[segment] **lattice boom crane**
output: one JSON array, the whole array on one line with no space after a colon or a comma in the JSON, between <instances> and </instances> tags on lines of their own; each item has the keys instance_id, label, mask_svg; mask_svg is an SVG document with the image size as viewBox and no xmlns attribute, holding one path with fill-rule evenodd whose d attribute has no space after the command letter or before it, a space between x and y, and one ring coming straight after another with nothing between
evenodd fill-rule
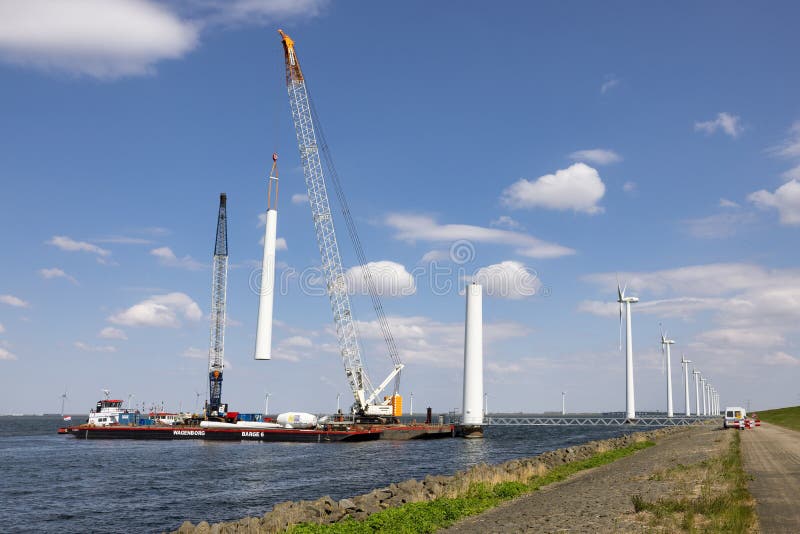
<instances>
[{"instance_id":1,"label":"lattice boom crane","mask_svg":"<svg viewBox=\"0 0 800 534\"><path fill-rule=\"evenodd\" d=\"M224 362L224 338L226 318L226 299L228 264L226 194L222 193L220 197L216 236L213 260L210 342L209 357L209 400L206 406L206 416L217 416L226 411L226 406L222 404L221 398Z\"/></svg>"},{"instance_id":2,"label":"lattice boom crane","mask_svg":"<svg viewBox=\"0 0 800 534\"><path fill-rule=\"evenodd\" d=\"M347 379L354 395L356 413L366 416L393 416L391 401L379 401L378 396L394 378L396 394L400 374L403 367L376 291L374 281L365 261L359 240L329 154L324 153L344 215L347 226L361 265L394 368L387 378L376 388L371 384L362 360L356 327L352 313L328 197L320 154L320 148L325 151L326 145L320 129L322 145L318 145L314 112L291 38L279 29L284 49L286 68L286 79L291 111L296 133L314 225L339 345Z\"/></svg>"}]
</instances>

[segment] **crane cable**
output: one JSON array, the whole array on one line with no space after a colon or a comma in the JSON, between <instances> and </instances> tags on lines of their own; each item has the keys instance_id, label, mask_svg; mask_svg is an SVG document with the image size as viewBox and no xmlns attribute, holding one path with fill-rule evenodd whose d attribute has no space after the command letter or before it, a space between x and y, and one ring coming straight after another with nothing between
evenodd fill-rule
<instances>
[{"instance_id":1,"label":"crane cable","mask_svg":"<svg viewBox=\"0 0 800 534\"><path fill-rule=\"evenodd\" d=\"M396 343L389 327L388 321L370 269L368 269L365 254L345 195L329 150L328 144L312 99L310 93L308 99L314 124L319 135L320 148L326 163L347 228L349 236L354 248L365 279L372 303L377 316L380 328L388 349L389 355L394 365L398 367L401 363ZM399 391L400 373L395 378L394 392Z\"/></svg>"}]
</instances>

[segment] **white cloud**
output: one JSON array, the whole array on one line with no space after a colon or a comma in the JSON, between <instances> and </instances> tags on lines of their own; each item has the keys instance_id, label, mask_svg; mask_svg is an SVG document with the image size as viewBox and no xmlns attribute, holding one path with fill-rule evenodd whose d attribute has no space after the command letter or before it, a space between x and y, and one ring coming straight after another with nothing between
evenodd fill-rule
<instances>
[{"instance_id":1,"label":"white cloud","mask_svg":"<svg viewBox=\"0 0 800 534\"><path fill-rule=\"evenodd\" d=\"M272 24L289 19L299 17L308 18L319 16L327 5L330 0L206 0L196 6L202 9L195 13L201 16L206 24L219 24L227 26L262 25Z\"/></svg>"},{"instance_id":2,"label":"white cloud","mask_svg":"<svg viewBox=\"0 0 800 534\"><path fill-rule=\"evenodd\" d=\"M96 255L101 258L108 257L111 253L109 251L91 243L81 241L77 241L67 236L53 236L46 244L52 245L64 251L73 252L79 251L82 252L88 252Z\"/></svg>"},{"instance_id":3,"label":"white cloud","mask_svg":"<svg viewBox=\"0 0 800 534\"><path fill-rule=\"evenodd\" d=\"M4 333L5 332L5 328L3 324L1 322L0 325L0 333Z\"/></svg>"},{"instance_id":4,"label":"white cloud","mask_svg":"<svg viewBox=\"0 0 800 534\"><path fill-rule=\"evenodd\" d=\"M506 206L517 209L538 207L557 210L570 210L592 214L602 213L604 209L596 204L604 197L605 187L598 173L595 169L583 163L576 163L565 169L559 170L554 174L544 175L533 181L521 179L504 190L501 197L501 202Z\"/></svg>"},{"instance_id":5,"label":"white cloud","mask_svg":"<svg viewBox=\"0 0 800 534\"><path fill-rule=\"evenodd\" d=\"M464 336L464 322L445 323L426 316L389 316L387 319L398 346L400 358L406 363L427 363L437 367L460 368L463 364ZM512 338L524 337L530 332L525 326L514 322L485 322L484 330L485 355L490 356L496 349L496 345ZM372 343L370 353L385 351L384 338L378 321L357 321L357 326L363 342ZM487 361L492 361L491 357L487 357Z\"/></svg>"},{"instance_id":6,"label":"white cloud","mask_svg":"<svg viewBox=\"0 0 800 534\"><path fill-rule=\"evenodd\" d=\"M500 263L481 268L472 277L468 277L467 281L474 281L481 284L485 295L515 300L535 296L541 287L541 283L536 272L519 262L513 261L504 261Z\"/></svg>"},{"instance_id":7,"label":"white cloud","mask_svg":"<svg viewBox=\"0 0 800 534\"><path fill-rule=\"evenodd\" d=\"M700 342L717 345L730 346L732 345L755 348L766 348L785 345L786 341L785 337L781 334L777 332L766 330L756 330L749 328L722 328L704 332L696 337Z\"/></svg>"},{"instance_id":8,"label":"white cloud","mask_svg":"<svg viewBox=\"0 0 800 534\"><path fill-rule=\"evenodd\" d=\"M599 148L597 149L593 149L581 150L573 152L569 155L570 159L581 162L585 162L598 165L606 165L618 162L622 160L621 156L612 150Z\"/></svg>"},{"instance_id":9,"label":"white cloud","mask_svg":"<svg viewBox=\"0 0 800 534\"><path fill-rule=\"evenodd\" d=\"M724 198L720 198L719 203L719 207L726 208L737 208L741 206L737 203L728 199Z\"/></svg>"},{"instance_id":10,"label":"white cloud","mask_svg":"<svg viewBox=\"0 0 800 534\"><path fill-rule=\"evenodd\" d=\"M198 30L195 24L181 20L163 5L150 0L69 0L5 0L0 5L0 57L7 62L105 79L153 73L153 65L162 60L180 58L195 47L198 41Z\"/></svg>"},{"instance_id":11,"label":"white cloud","mask_svg":"<svg viewBox=\"0 0 800 534\"><path fill-rule=\"evenodd\" d=\"M626 181L623 185L622 190L623 188L623 192L628 193L635 193L638 187L636 183L637 182L630 181Z\"/></svg>"},{"instance_id":12,"label":"white cloud","mask_svg":"<svg viewBox=\"0 0 800 534\"><path fill-rule=\"evenodd\" d=\"M147 326L176 328L181 325L180 318L193 321L201 320L202 316L201 308L187 295L178 291L163 295L156 295L142 301L121 312L109 317L109 321L115 324L129 326Z\"/></svg>"},{"instance_id":13,"label":"white cloud","mask_svg":"<svg viewBox=\"0 0 800 534\"><path fill-rule=\"evenodd\" d=\"M156 257L162 265L173 267L182 268L190 270L200 270L206 267L204 264L187 255L179 259L169 247L165 246L150 250L150 254Z\"/></svg>"},{"instance_id":14,"label":"white cloud","mask_svg":"<svg viewBox=\"0 0 800 534\"><path fill-rule=\"evenodd\" d=\"M560 257L576 253L573 249L556 244L543 241L528 234L506 230L462 224L439 224L433 217L422 215L396 213L387 215L385 223L396 231L395 238L412 243L418 241L455 244L460 241L467 241L467 244L480 243L507 245L515 247L515 253L528 257L542 259Z\"/></svg>"},{"instance_id":15,"label":"white cloud","mask_svg":"<svg viewBox=\"0 0 800 534\"><path fill-rule=\"evenodd\" d=\"M747 198L758 207L764 209L774 208L778 210L779 217L781 224L788 225L800 225L800 181L794 179L781 186L772 193L766 190L760 190L750 194Z\"/></svg>"},{"instance_id":16,"label":"white cloud","mask_svg":"<svg viewBox=\"0 0 800 534\"><path fill-rule=\"evenodd\" d=\"M733 138L737 138L743 131L743 127L740 121L740 117L726 112L720 112L715 119L701 122L696 122L694 126L695 131L702 131L709 135L715 133L718 129Z\"/></svg>"},{"instance_id":17,"label":"white cloud","mask_svg":"<svg viewBox=\"0 0 800 534\"><path fill-rule=\"evenodd\" d=\"M769 152L774 155L786 158L791 158L800 157L800 121L795 121L790 128L788 137L778 145L769 149Z\"/></svg>"},{"instance_id":18,"label":"white cloud","mask_svg":"<svg viewBox=\"0 0 800 534\"><path fill-rule=\"evenodd\" d=\"M276 251L284 250L288 250L288 245L286 239L282 237L276 237L276 241L275 246ZM259 242L259 245L263 246L265 238L262 236ZM259 265L260 267L260 262Z\"/></svg>"},{"instance_id":19,"label":"white cloud","mask_svg":"<svg viewBox=\"0 0 800 534\"><path fill-rule=\"evenodd\" d=\"M448 250L432 250L425 253L420 260L419 263L430 263L437 262L450 261L451 259L450 254Z\"/></svg>"},{"instance_id":20,"label":"white cloud","mask_svg":"<svg viewBox=\"0 0 800 534\"><path fill-rule=\"evenodd\" d=\"M404 266L398 263L387 260L367 263L366 268L371 275L377 294L384 296L408 296L416 293L416 285L413 277ZM351 294L368 295L369 290L364 271L361 266L354 266L347 270L345 274L348 290Z\"/></svg>"},{"instance_id":21,"label":"white cloud","mask_svg":"<svg viewBox=\"0 0 800 534\"><path fill-rule=\"evenodd\" d=\"M733 236L744 226L753 222L755 219L752 213L746 212L727 212L696 219L690 219L685 222L689 233L694 237L707 239L724 238Z\"/></svg>"},{"instance_id":22,"label":"white cloud","mask_svg":"<svg viewBox=\"0 0 800 534\"><path fill-rule=\"evenodd\" d=\"M308 197L306 193L301 193L303 194L293 194L291 197L291 202L294 204L306 204L308 201Z\"/></svg>"},{"instance_id":23,"label":"white cloud","mask_svg":"<svg viewBox=\"0 0 800 534\"><path fill-rule=\"evenodd\" d=\"M619 85L620 81L617 77L613 75L606 75L605 80L601 85L600 90L601 94L604 94L611 90Z\"/></svg>"},{"instance_id":24,"label":"white cloud","mask_svg":"<svg viewBox=\"0 0 800 534\"><path fill-rule=\"evenodd\" d=\"M73 277L69 275L59 268L43 268L38 271L40 276L45 279L63 278L74 284L78 284L77 280Z\"/></svg>"},{"instance_id":25,"label":"white cloud","mask_svg":"<svg viewBox=\"0 0 800 534\"><path fill-rule=\"evenodd\" d=\"M14 307L21 307L25 308L30 307L29 303L15 296L6 294L4 295L0 295L0 302Z\"/></svg>"},{"instance_id":26,"label":"white cloud","mask_svg":"<svg viewBox=\"0 0 800 534\"><path fill-rule=\"evenodd\" d=\"M800 181L800 164L786 171L781 175L783 179L790 180L796 180Z\"/></svg>"},{"instance_id":27,"label":"white cloud","mask_svg":"<svg viewBox=\"0 0 800 534\"><path fill-rule=\"evenodd\" d=\"M105 339L109 339L128 340L127 336L124 331L120 329L112 327L105 327L99 332L97 337Z\"/></svg>"},{"instance_id":28,"label":"white cloud","mask_svg":"<svg viewBox=\"0 0 800 534\"><path fill-rule=\"evenodd\" d=\"M6 360L4 361L18 360L17 356L6 349L2 347L0 347L0 361Z\"/></svg>"},{"instance_id":29,"label":"white cloud","mask_svg":"<svg viewBox=\"0 0 800 534\"><path fill-rule=\"evenodd\" d=\"M91 345L77 340L74 344L75 347L79 349L88 352L92 352L111 353L117 351L116 347L107 345L103 346Z\"/></svg>"},{"instance_id":30,"label":"white cloud","mask_svg":"<svg viewBox=\"0 0 800 534\"><path fill-rule=\"evenodd\" d=\"M506 215L502 215L496 219L491 221L490 224L491 227L505 228L511 230L525 230L520 223L511 217Z\"/></svg>"},{"instance_id":31,"label":"white cloud","mask_svg":"<svg viewBox=\"0 0 800 534\"><path fill-rule=\"evenodd\" d=\"M298 335L283 339L280 343L287 347L296 347L309 348L313 346L313 342L310 338L303 336Z\"/></svg>"},{"instance_id":32,"label":"white cloud","mask_svg":"<svg viewBox=\"0 0 800 534\"><path fill-rule=\"evenodd\" d=\"M800 360L796 357L792 356L785 352L779 351L769 355L764 358L764 362L768 365L795 366L800 366Z\"/></svg>"},{"instance_id":33,"label":"white cloud","mask_svg":"<svg viewBox=\"0 0 800 534\"><path fill-rule=\"evenodd\" d=\"M97 238L91 239L92 242L99 243L120 244L143 245L148 245L153 243L153 241L149 239L136 237L122 236L107 236L109 237Z\"/></svg>"},{"instance_id":34,"label":"white cloud","mask_svg":"<svg viewBox=\"0 0 800 534\"><path fill-rule=\"evenodd\" d=\"M183 356L188 358L203 359L207 359L209 356L209 352L207 349L205 350L194 347L188 347L182 354Z\"/></svg>"}]
</instances>

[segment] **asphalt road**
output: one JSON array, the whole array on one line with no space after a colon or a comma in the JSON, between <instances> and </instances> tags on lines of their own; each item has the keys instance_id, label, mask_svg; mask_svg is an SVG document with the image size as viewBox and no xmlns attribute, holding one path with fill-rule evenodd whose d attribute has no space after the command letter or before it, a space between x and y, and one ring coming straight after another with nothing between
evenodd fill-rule
<instances>
[{"instance_id":1,"label":"asphalt road","mask_svg":"<svg viewBox=\"0 0 800 534\"><path fill-rule=\"evenodd\" d=\"M749 483L750 491L756 501L756 508L761 529L765 534L778 533L800 533L800 432L762 422L762 427L740 431L744 470L755 478Z\"/></svg>"}]
</instances>

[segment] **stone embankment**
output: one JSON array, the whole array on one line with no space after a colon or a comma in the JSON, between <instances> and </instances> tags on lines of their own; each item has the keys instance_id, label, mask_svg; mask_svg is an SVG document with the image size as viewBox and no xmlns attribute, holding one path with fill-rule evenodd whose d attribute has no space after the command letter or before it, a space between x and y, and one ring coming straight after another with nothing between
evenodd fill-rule
<instances>
[{"instance_id":1,"label":"stone embankment","mask_svg":"<svg viewBox=\"0 0 800 534\"><path fill-rule=\"evenodd\" d=\"M375 512L409 503L433 500L442 497L455 497L464 494L471 484L481 482L493 484L510 481L526 481L532 476L542 474L553 467L590 458L596 454L625 447L638 442L657 439L668 433L686 431L685 427L673 427L629 434L621 437L589 442L581 445L546 452L534 457L511 460L497 465L480 464L450 476L428 476L421 480L411 479L366 493L358 496L337 501L328 496L312 501L289 501L277 504L261 517L247 517L236 521L211 524L204 521L196 525L186 520L175 533L182 534L275 533L284 531L292 525L303 523L325 524L338 522L347 518L363 519Z\"/></svg>"}]
</instances>

